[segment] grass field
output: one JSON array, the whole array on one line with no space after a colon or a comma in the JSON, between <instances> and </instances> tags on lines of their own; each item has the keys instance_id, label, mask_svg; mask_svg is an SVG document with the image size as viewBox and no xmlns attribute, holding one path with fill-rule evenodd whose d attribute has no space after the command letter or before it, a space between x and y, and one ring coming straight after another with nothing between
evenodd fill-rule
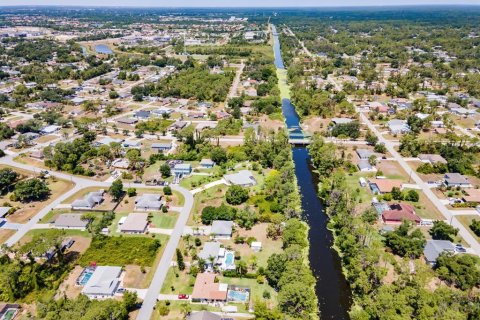
<instances>
[{"instance_id":1,"label":"grass field","mask_svg":"<svg viewBox=\"0 0 480 320\"><path fill-rule=\"evenodd\" d=\"M93 261L100 265L123 266L129 264L133 264L141 266L151 266L161 245L164 247L165 243L155 239L144 237L107 237L103 238L97 238L93 240L91 245L78 262L80 265L85 266L89 264Z\"/></svg>"},{"instance_id":2,"label":"grass field","mask_svg":"<svg viewBox=\"0 0 480 320\"><path fill-rule=\"evenodd\" d=\"M471 230L469 226L471 223L473 219L480 220L480 217L476 215L457 215L456 217L474 238L478 241L480 241L480 237L479 237Z\"/></svg>"},{"instance_id":3,"label":"grass field","mask_svg":"<svg viewBox=\"0 0 480 320\"><path fill-rule=\"evenodd\" d=\"M178 216L178 212L170 212L166 213L157 213L153 214L153 216L151 220L151 224L156 228L171 229L173 229L177 220Z\"/></svg>"},{"instance_id":4,"label":"grass field","mask_svg":"<svg viewBox=\"0 0 480 320\"><path fill-rule=\"evenodd\" d=\"M195 278L184 271L180 271L175 267L170 267L167 273L161 292L163 294L188 294L190 295L193 291L193 286L195 282Z\"/></svg>"}]
</instances>

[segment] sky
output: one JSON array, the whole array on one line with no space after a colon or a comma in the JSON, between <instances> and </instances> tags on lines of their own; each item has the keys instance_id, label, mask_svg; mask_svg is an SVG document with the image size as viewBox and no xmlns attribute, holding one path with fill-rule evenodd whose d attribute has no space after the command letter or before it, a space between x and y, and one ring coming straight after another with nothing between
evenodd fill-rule
<instances>
[{"instance_id":1,"label":"sky","mask_svg":"<svg viewBox=\"0 0 480 320\"><path fill-rule=\"evenodd\" d=\"M0 6L25 5L60 5L101 6L118 6L151 7L305 7L309 7L367 6L406 5L439 5L454 4L458 5L463 4L473 4L480 5L480 0L332 0L241 0L99 0L4 0L0 0Z\"/></svg>"}]
</instances>

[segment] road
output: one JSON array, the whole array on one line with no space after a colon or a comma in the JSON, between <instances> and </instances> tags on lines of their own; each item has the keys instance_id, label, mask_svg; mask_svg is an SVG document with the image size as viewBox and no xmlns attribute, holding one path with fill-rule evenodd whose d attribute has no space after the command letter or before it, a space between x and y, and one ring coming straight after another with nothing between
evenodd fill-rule
<instances>
[{"instance_id":1,"label":"road","mask_svg":"<svg viewBox=\"0 0 480 320\"><path fill-rule=\"evenodd\" d=\"M234 79L232 83L232 85L228 94L227 97L225 105L227 105L228 99L232 98L237 96L237 92L238 86L240 82L241 75L243 72L245 65L243 60L241 60L241 64L239 65Z\"/></svg>"},{"instance_id":2,"label":"road","mask_svg":"<svg viewBox=\"0 0 480 320\"><path fill-rule=\"evenodd\" d=\"M459 234L468 244L476 254L480 254L480 245L470 233L457 219L454 214L443 205L435 194L431 190L428 186L407 163L399 153L395 149L393 143L383 137L383 136L364 113L360 112L360 117L363 123L365 123L368 127L378 138L380 143L384 143L387 149L405 171L422 190L427 197L441 213L449 223L459 229Z\"/></svg>"},{"instance_id":3,"label":"road","mask_svg":"<svg viewBox=\"0 0 480 320\"><path fill-rule=\"evenodd\" d=\"M173 230L158 266L155 272L154 276L145 296L142 306L137 317L138 320L146 320L150 319L165 279L172 260L186 224L193 206L193 195L188 190L176 185L171 185L172 189L181 193L185 199L185 203L181 211L174 230Z\"/></svg>"}]
</instances>

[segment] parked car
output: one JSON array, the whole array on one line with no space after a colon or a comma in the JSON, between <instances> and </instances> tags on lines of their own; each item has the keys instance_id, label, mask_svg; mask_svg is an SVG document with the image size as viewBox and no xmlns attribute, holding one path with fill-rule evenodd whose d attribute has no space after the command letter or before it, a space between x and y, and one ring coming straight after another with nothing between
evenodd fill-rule
<instances>
[{"instance_id":1,"label":"parked car","mask_svg":"<svg viewBox=\"0 0 480 320\"><path fill-rule=\"evenodd\" d=\"M465 253L466 251L467 250L463 247L464 246L460 244L456 244L455 247L455 251L461 253Z\"/></svg>"},{"instance_id":2,"label":"parked car","mask_svg":"<svg viewBox=\"0 0 480 320\"><path fill-rule=\"evenodd\" d=\"M178 297L178 299L185 300L189 299L189 295L183 294L179 294Z\"/></svg>"}]
</instances>

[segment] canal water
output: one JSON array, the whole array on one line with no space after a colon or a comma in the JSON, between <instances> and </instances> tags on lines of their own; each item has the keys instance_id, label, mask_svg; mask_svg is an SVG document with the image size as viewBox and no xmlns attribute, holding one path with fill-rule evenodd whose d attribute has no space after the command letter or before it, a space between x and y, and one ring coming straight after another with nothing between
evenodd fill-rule
<instances>
[{"instance_id":1,"label":"canal water","mask_svg":"<svg viewBox=\"0 0 480 320\"><path fill-rule=\"evenodd\" d=\"M332 233L327 228L328 218L323 209L322 203L318 197L318 177L313 171L308 150L304 147L293 147L293 160L295 164L295 171L302 198L302 206L304 219L310 226L309 235L310 249L309 256L310 266L317 281L315 290L318 298L320 315L321 319L334 319L338 320L349 319L348 314L352 301L350 289L341 270L340 259L336 251L332 249L333 239ZM300 125L300 119L289 99L282 99L282 110L289 133L290 138L297 139L304 138ZM285 69L282 57L276 27L272 25L274 40L275 66L279 69Z\"/></svg>"}]
</instances>

